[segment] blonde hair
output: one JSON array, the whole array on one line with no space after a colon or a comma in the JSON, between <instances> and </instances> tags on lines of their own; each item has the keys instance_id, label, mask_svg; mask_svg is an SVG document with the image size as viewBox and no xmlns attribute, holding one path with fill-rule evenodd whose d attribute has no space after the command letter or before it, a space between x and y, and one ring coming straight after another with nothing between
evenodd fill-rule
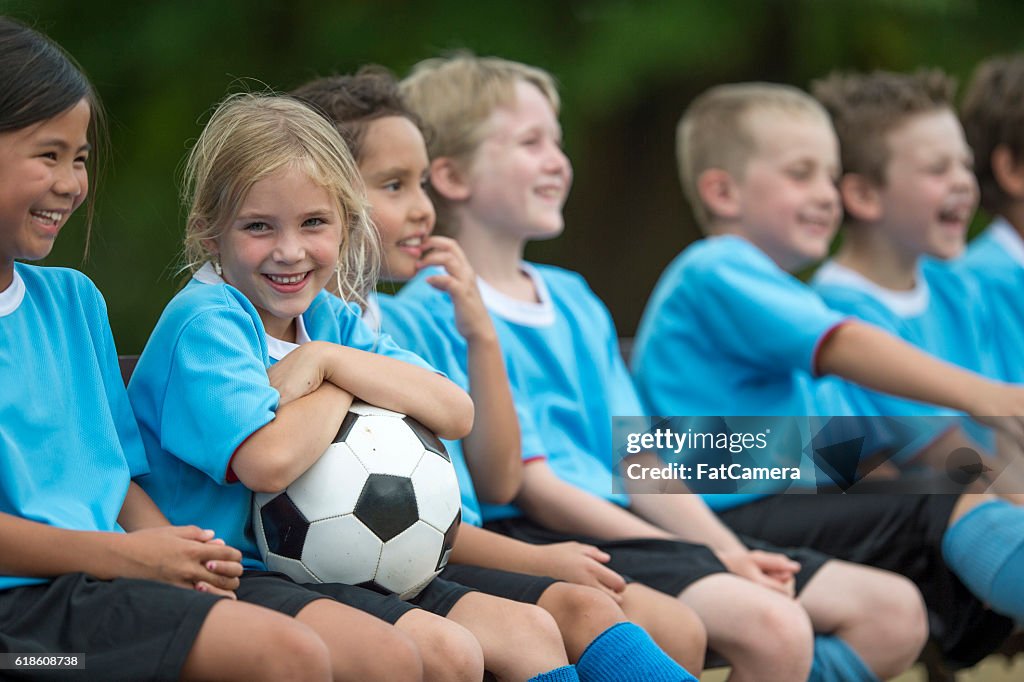
<instances>
[{"instance_id":1,"label":"blonde hair","mask_svg":"<svg viewBox=\"0 0 1024 682\"><path fill-rule=\"evenodd\" d=\"M742 178L747 163L756 152L758 140L750 126L750 118L753 113L767 110L785 113L807 114L817 116L830 126L828 115L822 106L808 94L793 86L771 83L751 82L716 86L699 95L686 110L677 126L676 151L678 170L683 191L690 204L699 225L706 229L713 217L699 196L698 181L702 173L713 168L725 170L736 178Z\"/></svg>"},{"instance_id":2,"label":"blonde hair","mask_svg":"<svg viewBox=\"0 0 1024 682\"><path fill-rule=\"evenodd\" d=\"M518 82L526 82L537 87L549 103L557 117L560 109L560 100L554 78L544 70L520 63L495 57L479 57L468 52L458 52L451 55L423 60L414 66L410 74L400 82L400 93L406 104L423 122L430 160L446 156L467 168L487 132L484 124L496 108L513 106L516 100L515 87ZM447 200L431 191L438 216L438 226L451 231L453 218Z\"/></svg>"},{"instance_id":3,"label":"blonde hair","mask_svg":"<svg viewBox=\"0 0 1024 682\"><path fill-rule=\"evenodd\" d=\"M376 232L370 220L365 190L358 169L338 131L325 117L294 98L270 93L239 93L227 97L216 109L187 157L182 192L183 204L188 207L184 244L185 269L194 272L212 257L204 242L218 239L236 215L252 186L283 167L291 165L304 171L336 200L343 225L337 273L337 293L344 299L365 305L367 294L375 285L380 265L380 247Z\"/></svg>"}]
</instances>

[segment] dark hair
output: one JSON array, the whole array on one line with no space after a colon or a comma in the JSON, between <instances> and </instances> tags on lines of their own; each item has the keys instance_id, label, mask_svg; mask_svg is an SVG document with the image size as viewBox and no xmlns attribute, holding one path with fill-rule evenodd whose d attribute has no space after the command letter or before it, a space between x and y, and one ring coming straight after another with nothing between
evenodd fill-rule
<instances>
[{"instance_id":1,"label":"dark hair","mask_svg":"<svg viewBox=\"0 0 1024 682\"><path fill-rule=\"evenodd\" d=\"M1005 146L1011 153L1015 164L1024 161L1024 54L992 58L980 64L975 71L965 94L961 109L961 117L967 139L975 153L975 170L981 192L981 204L990 214L1004 211L1009 197L996 180L991 163L992 154L998 146Z\"/></svg>"},{"instance_id":2,"label":"dark hair","mask_svg":"<svg viewBox=\"0 0 1024 682\"><path fill-rule=\"evenodd\" d=\"M88 169L91 175L98 172L97 158L102 158L107 145L107 139L102 108L95 91L77 62L58 45L42 34L8 17L0 16L0 84L0 132L18 130L52 118L70 109L85 98L90 107L89 138L100 153L89 155ZM87 228L86 249L94 211L93 194L87 198Z\"/></svg>"},{"instance_id":3,"label":"dark hair","mask_svg":"<svg viewBox=\"0 0 1024 682\"><path fill-rule=\"evenodd\" d=\"M866 175L873 182L883 186L887 181L885 171L890 159L890 153L886 139L887 134L918 114L944 109L952 111L956 82L939 69L925 69L910 73L876 71L869 73L852 73L834 72L825 78L812 82L812 92L828 111L832 119L840 144L842 172Z\"/></svg>"},{"instance_id":4,"label":"dark hair","mask_svg":"<svg viewBox=\"0 0 1024 682\"><path fill-rule=\"evenodd\" d=\"M293 90L290 94L307 103L327 117L338 129L357 163L361 160L363 138L370 122L381 118L397 115L408 119L423 132L421 121L403 102L398 91L398 82L390 71L380 65L368 65L361 68L353 75L338 75L316 79Z\"/></svg>"}]
</instances>

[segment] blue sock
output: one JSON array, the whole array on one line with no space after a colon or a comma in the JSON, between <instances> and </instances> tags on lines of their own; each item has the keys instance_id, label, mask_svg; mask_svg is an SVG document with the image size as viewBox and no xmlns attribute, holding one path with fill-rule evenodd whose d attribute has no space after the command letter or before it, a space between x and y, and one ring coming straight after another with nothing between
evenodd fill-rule
<instances>
[{"instance_id":1,"label":"blue sock","mask_svg":"<svg viewBox=\"0 0 1024 682\"><path fill-rule=\"evenodd\" d=\"M947 565L978 599L987 603L994 611L1019 621L1024 620L1024 510L1004 500L997 500L979 505L968 512L946 531L942 543L942 553Z\"/></svg>"},{"instance_id":2,"label":"blue sock","mask_svg":"<svg viewBox=\"0 0 1024 682\"><path fill-rule=\"evenodd\" d=\"M696 678L680 666L657 645L645 630L630 622L623 622L612 626L596 637L584 651L576 665L580 680L587 682L696 682Z\"/></svg>"},{"instance_id":3,"label":"blue sock","mask_svg":"<svg viewBox=\"0 0 1024 682\"><path fill-rule=\"evenodd\" d=\"M528 682L579 682L579 678L575 666L571 665L562 666L529 678Z\"/></svg>"},{"instance_id":4,"label":"blue sock","mask_svg":"<svg viewBox=\"0 0 1024 682\"><path fill-rule=\"evenodd\" d=\"M858 654L853 650L840 638L827 635L816 635L814 641L813 661L808 682L878 682L878 678L874 674L865 664Z\"/></svg>"}]
</instances>

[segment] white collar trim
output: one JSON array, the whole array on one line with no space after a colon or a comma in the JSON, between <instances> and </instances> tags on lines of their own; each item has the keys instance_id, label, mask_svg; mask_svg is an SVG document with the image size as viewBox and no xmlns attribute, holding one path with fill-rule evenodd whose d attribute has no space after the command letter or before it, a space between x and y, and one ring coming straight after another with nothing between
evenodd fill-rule
<instances>
[{"instance_id":1,"label":"white collar trim","mask_svg":"<svg viewBox=\"0 0 1024 682\"><path fill-rule=\"evenodd\" d=\"M993 240L1002 247L1013 260L1024 267L1024 241L1019 234L1005 219L1000 217L991 225L990 229Z\"/></svg>"},{"instance_id":2,"label":"white collar trim","mask_svg":"<svg viewBox=\"0 0 1024 682\"><path fill-rule=\"evenodd\" d=\"M875 298L897 315L904 318L917 317L927 310L930 300L930 290L919 267L914 288L908 291L897 291L882 287L855 271L832 260L827 260L815 274L815 280L821 284L845 287L860 291Z\"/></svg>"},{"instance_id":3,"label":"white collar trim","mask_svg":"<svg viewBox=\"0 0 1024 682\"><path fill-rule=\"evenodd\" d=\"M289 342L267 335L268 353L272 359L279 361L300 345L311 341L305 326L303 317L299 315L296 319L296 343ZM216 273L211 262L207 262L192 275L194 279L204 284L221 284L226 283L224 279Z\"/></svg>"},{"instance_id":4,"label":"white collar trim","mask_svg":"<svg viewBox=\"0 0 1024 682\"><path fill-rule=\"evenodd\" d=\"M552 325L555 320L555 309L549 291L539 272L530 264L522 262L520 266L521 271L531 279L540 302L524 301L513 298L499 291L478 276L477 281L483 302L492 313L508 321L525 326L534 327L544 327Z\"/></svg>"},{"instance_id":5,"label":"white collar trim","mask_svg":"<svg viewBox=\"0 0 1024 682\"><path fill-rule=\"evenodd\" d=\"M378 296L376 292L370 292L367 297L365 309L363 310L362 317L363 321L373 330L380 330L382 321L382 312Z\"/></svg>"},{"instance_id":6,"label":"white collar trim","mask_svg":"<svg viewBox=\"0 0 1024 682\"><path fill-rule=\"evenodd\" d=\"M0 292L0 317L6 316L17 310L24 298L26 288L23 280L16 269L14 269L12 283L4 291Z\"/></svg>"}]
</instances>

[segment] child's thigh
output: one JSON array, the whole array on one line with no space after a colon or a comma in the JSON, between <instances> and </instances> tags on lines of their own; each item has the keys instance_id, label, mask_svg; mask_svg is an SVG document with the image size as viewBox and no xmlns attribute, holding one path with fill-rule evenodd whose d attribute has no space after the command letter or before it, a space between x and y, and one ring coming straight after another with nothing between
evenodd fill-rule
<instances>
[{"instance_id":1,"label":"child's thigh","mask_svg":"<svg viewBox=\"0 0 1024 682\"><path fill-rule=\"evenodd\" d=\"M870 622L883 626L896 622L924 623L926 619L924 602L920 592L910 580L892 572L833 559L826 563L813 577L799 596L799 600L810 616L816 631L833 632L842 628Z\"/></svg>"}]
</instances>

